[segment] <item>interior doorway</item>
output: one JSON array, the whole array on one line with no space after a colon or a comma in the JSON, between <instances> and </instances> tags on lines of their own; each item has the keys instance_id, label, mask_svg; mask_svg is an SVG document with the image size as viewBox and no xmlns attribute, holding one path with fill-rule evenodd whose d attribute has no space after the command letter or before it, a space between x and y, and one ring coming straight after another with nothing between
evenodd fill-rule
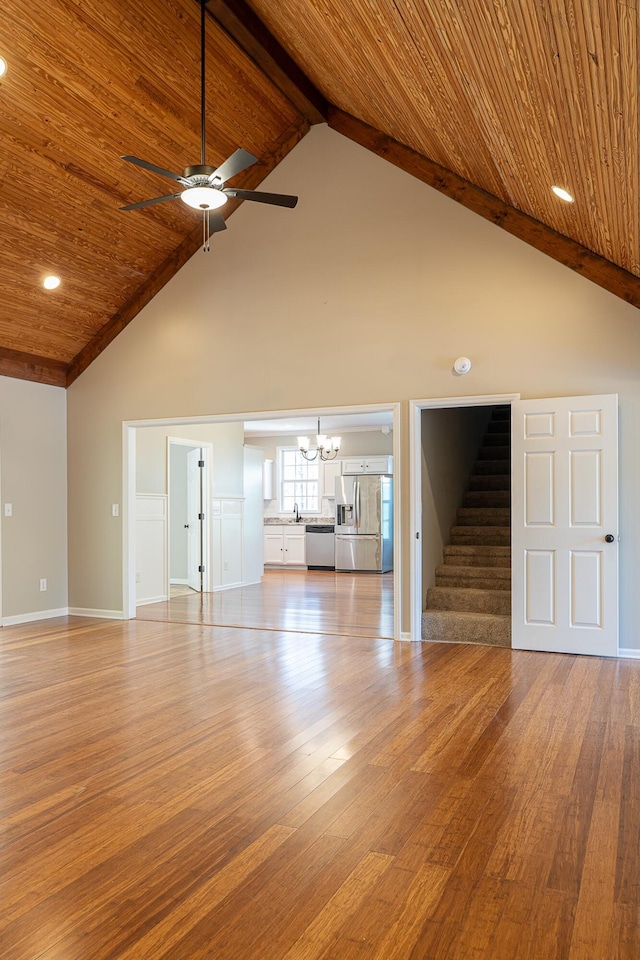
<instances>
[{"instance_id":1,"label":"interior doorway","mask_svg":"<svg viewBox=\"0 0 640 960\"><path fill-rule=\"evenodd\" d=\"M410 486L412 545L411 612L411 639L423 640L423 615L427 591L434 581L436 564L441 563L446 532L455 521L455 517L463 492L462 484L466 482L465 471L476 456L474 447L483 435L491 408L508 406L520 396L517 394L432 399L412 402L410 406L410 439L411 461ZM452 428L467 434L471 450L471 460L460 443L456 451L457 467L455 482L443 472L441 485L443 490L438 504L433 503L431 514L425 517L423 445L424 435L423 415L425 411L448 411L456 421ZM465 408L471 415L462 420L459 414ZM425 543L425 531L432 535ZM497 596L489 600L498 601Z\"/></svg>"},{"instance_id":2,"label":"interior doorway","mask_svg":"<svg viewBox=\"0 0 640 960\"><path fill-rule=\"evenodd\" d=\"M209 476L205 473L209 450L205 447L187 440L169 437L167 441L168 548L168 561L169 571L168 598L191 591L200 593L204 590L205 556L205 494Z\"/></svg>"},{"instance_id":3,"label":"interior doorway","mask_svg":"<svg viewBox=\"0 0 640 960\"><path fill-rule=\"evenodd\" d=\"M269 569L261 584L211 584L211 589L205 588L204 601L195 615L217 625L252 626L250 610L275 602L283 613L271 629L294 629L322 632L324 623L331 623L331 632L343 632L341 622L348 619L339 614L340 603L352 609L360 603L365 616L351 616L354 635L380 636L380 626L365 627L367 610L371 608L371 597L367 599L365 586L370 575L355 574L351 577L319 570L314 580L311 571L281 571ZM166 428L174 436L180 433L179 427L186 427L191 432L200 425L238 425L242 422L281 419L291 421L304 416L323 417L342 416L355 418L382 413L391 414L385 430L393 446L395 483L398 494L394 500L394 551L396 560L392 574L372 575L384 612L384 633L390 639L409 639L400 635L400 588L401 566L400 534L401 524L401 474L399 432L399 403L342 408L327 408L312 411L295 410L202 417L185 420L124 422L123 427L123 466L125 490L123 583L125 602L125 615L129 618L136 617L135 586L132 576L135 572L135 491L132 480L136 473L136 435L144 433L147 428ZM215 524L224 522L227 508L237 507L240 526L243 503L234 503L234 497L219 498L212 503L210 496L204 511L210 508L213 524L204 524L210 531L210 550L214 566L220 541ZM155 618L155 612L150 605L144 612L145 618ZM277 593L287 586L290 606L284 594L276 601ZM302 621L304 611L313 614L305 625ZM192 623L191 616L180 617ZM261 589L264 596L261 600L257 595ZM234 616L228 612L235 606Z\"/></svg>"}]
</instances>

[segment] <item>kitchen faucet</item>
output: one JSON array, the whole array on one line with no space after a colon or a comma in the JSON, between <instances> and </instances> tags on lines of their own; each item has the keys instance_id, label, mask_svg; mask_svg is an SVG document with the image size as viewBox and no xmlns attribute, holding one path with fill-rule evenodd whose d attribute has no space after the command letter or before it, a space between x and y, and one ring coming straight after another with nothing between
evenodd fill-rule
<instances>
[{"instance_id":1,"label":"kitchen faucet","mask_svg":"<svg viewBox=\"0 0 640 960\"><path fill-rule=\"evenodd\" d=\"M295 521L296 523L300 522L301 517L300 516L298 505L297 503L294 503L294 507L293 510L295 517Z\"/></svg>"}]
</instances>

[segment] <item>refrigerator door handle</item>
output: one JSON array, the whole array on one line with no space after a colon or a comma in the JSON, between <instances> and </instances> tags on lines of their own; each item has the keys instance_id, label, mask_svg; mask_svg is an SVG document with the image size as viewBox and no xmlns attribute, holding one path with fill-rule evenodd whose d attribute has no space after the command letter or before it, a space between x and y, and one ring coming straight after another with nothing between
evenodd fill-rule
<instances>
[{"instance_id":1,"label":"refrigerator door handle","mask_svg":"<svg viewBox=\"0 0 640 960\"><path fill-rule=\"evenodd\" d=\"M360 526L361 504L360 499L360 482L357 478L354 485L355 487L355 524L358 529Z\"/></svg>"}]
</instances>

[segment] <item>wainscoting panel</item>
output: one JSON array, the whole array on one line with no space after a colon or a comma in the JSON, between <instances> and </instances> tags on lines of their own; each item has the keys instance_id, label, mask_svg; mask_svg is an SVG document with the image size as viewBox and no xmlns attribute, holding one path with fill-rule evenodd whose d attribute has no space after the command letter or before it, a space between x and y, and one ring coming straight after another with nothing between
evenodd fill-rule
<instances>
[{"instance_id":1,"label":"wainscoting panel","mask_svg":"<svg viewBox=\"0 0 640 960\"><path fill-rule=\"evenodd\" d=\"M212 501L212 543L213 589L215 591L241 586L243 582L243 522L244 498L217 498Z\"/></svg>"},{"instance_id":2,"label":"wainscoting panel","mask_svg":"<svg viewBox=\"0 0 640 960\"><path fill-rule=\"evenodd\" d=\"M168 559L167 524L167 495L136 494L136 601L138 605L155 602L168 599L167 593Z\"/></svg>"}]
</instances>

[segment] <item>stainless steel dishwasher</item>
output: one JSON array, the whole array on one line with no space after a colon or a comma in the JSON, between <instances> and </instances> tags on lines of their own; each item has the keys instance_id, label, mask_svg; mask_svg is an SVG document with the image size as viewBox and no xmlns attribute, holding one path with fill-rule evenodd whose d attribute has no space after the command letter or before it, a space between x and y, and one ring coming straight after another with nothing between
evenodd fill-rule
<instances>
[{"instance_id":1,"label":"stainless steel dishwasher","mask_svg":"<svg viewBox=\"0 0 640 960\"><path fill-rule=\"evenodd\" d=\"M306 538L306 556L307 568L311 570L335 570L335 551L334 547L335 541L335 528L333 524L322 525L318 524L305 526Z\"/></svg>"}]
</instances>

